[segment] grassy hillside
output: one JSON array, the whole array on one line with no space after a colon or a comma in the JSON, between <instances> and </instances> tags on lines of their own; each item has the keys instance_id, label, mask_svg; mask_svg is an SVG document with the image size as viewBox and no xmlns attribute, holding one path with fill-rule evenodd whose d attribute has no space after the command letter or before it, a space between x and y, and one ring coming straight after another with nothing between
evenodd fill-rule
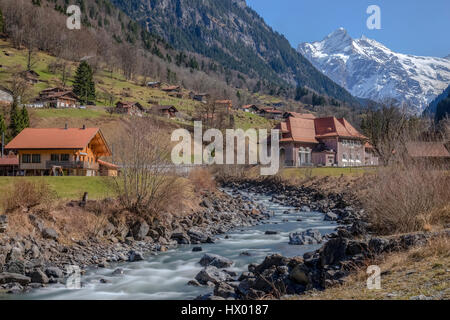
<instances>
[{"instance_id":1,"label":"grassy hillside","mask_svg":"<svg viewBox=\"0 0 450 320\"><path fill-rule=\"evenodd\" d=\"M95 73L94 77L96 84L97 97L96 106L91 106L86 109L30 109L32 121L32 126L41 126L60 125L67 121L74 125L84 121L101 125L105 122L117 121L125 117L109 113L107 108L112 106L110 100L116 101L136 101L148 108L154 104L175 106L180 112L190 117L196 114L197 110L202 104L189 98L187 90L182 90L183 98L174 97L159 89L142 86L144 79L139 78L134 81L129 81L119 72L112 73L100 67ZM33 70L39 74L39 82L30 86L28 95L29 100L34 99L42 89L61 85L62 74L58 72L52 73L49 69L50 64L61 60L39 51L36 55L36 63ZM6 86L13 73L24 69L26 65L26 51L14 49L6 40L0 40L0 54L2 65L0 76L0 85ZM236 111L235 118L235 125L240 128L273 128L274 122L259 116ZM70 69L69 76L66 85L71 87L76 69L78 63L67 61ZM265 96L263 101L271 100L277 101L275 97ZM174 119L171 124L177 124ZM255 95L255 99L260 98Z\"/></svg>"}]
</instances>

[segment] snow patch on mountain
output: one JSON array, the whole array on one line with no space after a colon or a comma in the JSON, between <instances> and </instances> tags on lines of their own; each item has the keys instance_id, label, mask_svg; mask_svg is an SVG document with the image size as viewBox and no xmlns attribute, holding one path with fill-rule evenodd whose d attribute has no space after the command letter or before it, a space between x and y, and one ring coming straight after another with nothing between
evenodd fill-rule
<instances>
[{"instance_id":1,"label":"snow patch on mountain","mask_svg":"<svg viewBox=\"0 0 450 320\"><path fill-rule=\"evenodd\" d=\"M364 36L358 39L352 39L344 28L339 28L321 41L310 43L303 43L299 45L298 50L304 56L317 68L337 83L344 87L355 96L380 102L395 101L399 105L405 105L409 107L415 112L420 112L450 84L450 59L446 58L423 57L394 52L382 44Z\"/></svg>"}]
</instances>

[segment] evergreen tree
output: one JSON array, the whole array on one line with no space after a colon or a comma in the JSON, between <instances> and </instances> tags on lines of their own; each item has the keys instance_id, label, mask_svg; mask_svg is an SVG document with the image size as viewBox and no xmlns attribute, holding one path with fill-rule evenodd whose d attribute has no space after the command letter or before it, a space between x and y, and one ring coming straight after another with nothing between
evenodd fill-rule
<instances>
[{"instance_id":1,"label":"evergreen tree","mask_svg":"<svg viewBox=\"0 0 450 320\"><path fill-rule=\"evenodd\" d=\"M11 136L14 137L18 135L22 130L23 128L22 119L22 115L18 108L17 103L13 102L11 106L10 117L10 126Z\"/></svg>"},{"instance_id":2,"label":"evergreen tree","mask_svg":"<svg viewBox=\"0 0 450 320\"><path fill-rule=\"evenodd\" d=\"M27 109L23 105L21 112L21 128L22 130L29 127L30 125L29 117Z\"/></svg>"},{"instance_id":3,"label":"evergreen tree","mask_svg":"<svg viewBox=\"0 0 450 320\"><path fill-rule=\"evenodd\" d=\"M95 84L93 78L93 73L91 68L86 61L82 61L78 67L76 71L75 80L73 86L73 91L79 98L82 102L86 104L90 101L95 101Z\"/></svg>"},{"instance_id":4,"label":"evergreen tree","mask_svg":"<svg viewBox=\"0 0 450 320\"><path fill-rule=\"evenodd\" d=\"M435 119L436 123L438 123L443 119L447 117L450 117L450 95L449 93L448 97L438 103L436 110Z\"/></svg>"},{"instance_id":5,"label":"evergreen tree","mask_svg":"<svg viewBox=\"0 0 450 320\"><path fill-rule=\"evenodd\" d=\"M298 101L303 97L307 95L309 91L306 88L298 86L296 89L296 91L295 100Z\"/></svg>"}]
</instances>

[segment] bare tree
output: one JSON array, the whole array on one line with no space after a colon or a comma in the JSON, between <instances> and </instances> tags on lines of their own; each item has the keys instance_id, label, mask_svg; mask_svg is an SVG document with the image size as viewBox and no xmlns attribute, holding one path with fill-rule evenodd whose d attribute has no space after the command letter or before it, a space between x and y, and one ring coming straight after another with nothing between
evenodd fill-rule
<instances>
[{"instance_id":1,"label":"bare tree","mask_svg":"<svg viewBox=\"0 0 450 320\"><path fill-rule=\"evenodd\" d=\"M156 217L168 204L171 200L170 194L176 187L177 177L168 170L170 155L169 143L166 141L162 141L157 125L153 124L150 118L145 117L134 120L132 125L127 128L127 133L121 136L116 147L116 151L115 158L117 163L121 168L120 174L114 181L114 185L120 201L124 208L132 212L140 214L150 218Z\"/></svg>"},{"instance_id":2,"label":"bare tree","mask_svg":"<svg viewBox=\"0 0 450 320\"><path fill-rule=\"evenodd\" d=\"M16 71L10 79L10 80L6 82L5 88L11 93L13 99L13 103L18 106L22 103L30 99L31 97L30 84L21 76L21 72Z\"/></svg>"},{"instance_id":3,"label":"bare tree","mask_svg":"<svg viewBox=\"0 0 450 320\"><path fill-rule=\"evenodd\" d=\"M417 139L421 131L421 122L418 118L413 117L393 106L389 107L384 106L378 109L369 109L363 117L361 125L362 131L369 139L376 152L379 156L381 161L386 165L388 164L398 156L401 155L406 142Z\"/></svg>"}]
</instances>

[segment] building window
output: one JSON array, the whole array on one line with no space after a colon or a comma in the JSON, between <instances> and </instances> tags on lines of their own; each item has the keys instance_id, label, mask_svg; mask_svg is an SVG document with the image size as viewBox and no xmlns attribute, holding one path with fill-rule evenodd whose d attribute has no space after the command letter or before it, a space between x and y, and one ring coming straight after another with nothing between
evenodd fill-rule
<instances>
[{"instance_id":1,"label":"building window","mask_svg":"<svg viewBox=\"0 0 450 320\"><path fill-rule=\"evenodd\" d=\"M54 162L59 162L59 154L51 154L51 161Z\"/></svg>"},{"instance_id":2,"label":"building window","mask_svg":"<svg viewBox=\"0 0 450 320\"><path fill-rule=\"evenodd\" d=\"M344 153L342 156L342 161L347 162L347 155Z\"/></svg>"},{"instance_id":3,"label":"building window","mask_svg":"<svg viewBox=\"0 0 450 320\"><path fill-rule=\"evenodd\" d=\"M41 155L39 154L33 154L32 157L32 163L41 163Z\"/></svg>"},{"instance_id":4,"label":"building window","mask_svg":"<svg viewBox=\"0 0 450 320\"><path fill-rule=\"evenodd\" d=\"M31 163L31 155L29 154L23 154L22 157L22 163Z\"/></svg>"},{"instance_id":5,"label":"building window","mask_svg":"<svg viewBox=\"0 0 450 320\"><path fill-rule=\"evenodd\" d=\"M61 161L64 162L68 162L69 160L69 154L61 154Z\"/></svg>"}]
</instances>

